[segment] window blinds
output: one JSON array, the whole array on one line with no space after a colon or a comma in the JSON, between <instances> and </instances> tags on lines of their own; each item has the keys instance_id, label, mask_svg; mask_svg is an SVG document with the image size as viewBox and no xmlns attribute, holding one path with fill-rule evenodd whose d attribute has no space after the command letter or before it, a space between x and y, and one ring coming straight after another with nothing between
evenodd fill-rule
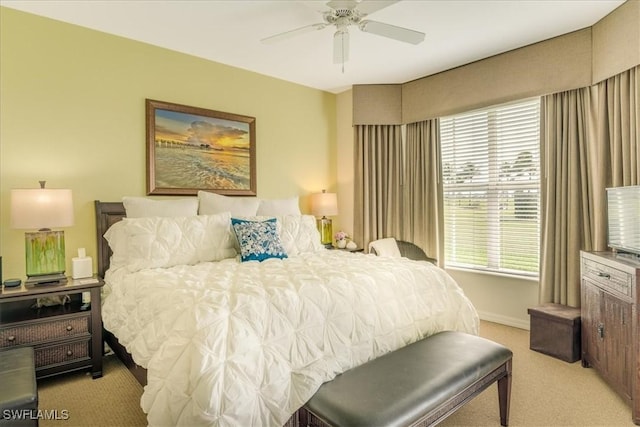
<instances>
[{"instance_id":1,"label":"window blinds","mask_svg":"<svg viewBox=\"0 0 640 427\"><path fill-rule=\"evenodd\" d=\"M539 130L540 116L539 99L504 105L448 117L441 119L440 126L445 225L445 265L450 266L477 269L512 274L537 275L539 262L540 208L540 143Z\"/></svg>"}]
</instances>

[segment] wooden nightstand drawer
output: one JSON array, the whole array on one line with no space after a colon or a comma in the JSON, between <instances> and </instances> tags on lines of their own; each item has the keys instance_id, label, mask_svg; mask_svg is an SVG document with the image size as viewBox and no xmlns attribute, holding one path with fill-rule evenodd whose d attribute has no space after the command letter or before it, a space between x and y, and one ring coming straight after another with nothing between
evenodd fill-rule
<instances>
[{"instance_id":1,"label":"wooden nightstand drawer","mask_svg":"<svg viewBox=\"0 0 640 427\"><path fill-rule=\"evenodd\" d=\"M79 337L90 333L89 325L90 319L89 313L85 314L84 313L79 316L36 322L17 324L0 329L0 347L8 347L29 344L34 344L67 338Z\"/></svg>"},{"instance_id":2,"label":"wooden nightstand drawer","mask_svg":"<svg viewBox=\"0 0 640 427\"><path fill-rule=\"evenodd\" d=\"M71 342L49 346L36 347L34 348L36 369L54 365L58 365L83 360L88 360L90 357L90 339Z\"/></svg>"},{"instance_id":3,"label":"wooden nightstand drawer","mask_svg":"<svg viewBox=\"0 0 640 427\"><path fill-rule=\"evenodd\" d=\"M591 280L604 289L611 290L630 297L632 296L632 288L633 276L627 272L583 257L582 262L582 271L583 277Z\"/></svg>"}]
</instances>

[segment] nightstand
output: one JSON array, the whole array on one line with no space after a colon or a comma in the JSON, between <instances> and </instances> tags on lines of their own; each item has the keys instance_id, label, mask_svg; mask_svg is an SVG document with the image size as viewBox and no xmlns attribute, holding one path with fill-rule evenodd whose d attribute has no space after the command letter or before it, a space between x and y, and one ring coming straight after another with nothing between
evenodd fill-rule
<instances>
[{"instance_id":1,"label":"nightstand","mask_svg":"<svg viewBox=\"0 0 640 427\"><path fill-rule=\"evenodd\" d=\"M89 368L94 379L102 376L102 350L101 288L105 284L101 279L89 279L69 280L65 285L43 285L31 287L22 286L15 289L3 289L0 295L0 351L17 347L30 346L34 347L36 375L38 379L73 371ZM70 302L64 305L36 308L31 308L38 298L64 296L70 296ZM82 305L82 292L89 292L91 301L90 305Z\"/></svg>"}]
</instances>

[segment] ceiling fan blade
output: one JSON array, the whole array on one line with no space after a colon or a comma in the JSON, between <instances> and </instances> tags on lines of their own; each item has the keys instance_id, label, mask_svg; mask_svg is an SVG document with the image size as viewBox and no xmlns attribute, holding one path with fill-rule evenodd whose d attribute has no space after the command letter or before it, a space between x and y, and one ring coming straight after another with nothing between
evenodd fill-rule
<instances>
[{"instance_id":1,"label":"ceiling fan blade","mask_svg":"<svg viewBox=\"0 0 640 427\"><path fill-rule=\"evenodd\" d=\"M424 33L401 27L375 21L364 20L360 22L359 27L362 31L378 35L404 42L414 44L418 44L424 41L425 35Z\"/></svg>"},{"instance_id":2,"label":"ceiling fan blade","mask_svg":"<svg viewBox=\"0 0 640 427\"><path fill-rule=\"evenodd\" d=\"M393 4L398 2L400 0L390 0L386 1L376 0L363 0L358 3L357 9L364 15L368 15L387 7Z\"/></svg>"},{"instance_id":3,"label":"ceiling fan blade","mask_svg":"<svg viewBox=\"0 0 640 427\"><path fill-rule=\"evenodd\" d=\"M334 39L333 60L334 64L343 64L348 61L349 57L349 35L348 31L342 30L338 30L334 35Z\"/></svg>"},{"instance_id":4,"label":"ceiling fan blade","mask_svg":"<svg viewBox=\"0 0 640 427\"><path fill-rule=\"evenodd\" d=\"M324 23L316 23L284 32L261 39L261 42L266 43L272 43L280 41L295 36L317 30L321 30L328 25Z\"/></svg>"}]
</instances>

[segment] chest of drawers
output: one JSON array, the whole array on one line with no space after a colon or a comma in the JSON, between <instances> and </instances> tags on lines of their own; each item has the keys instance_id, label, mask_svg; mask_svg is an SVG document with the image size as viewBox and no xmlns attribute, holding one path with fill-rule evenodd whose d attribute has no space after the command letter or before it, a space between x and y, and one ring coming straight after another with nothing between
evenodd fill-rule
<instances>
[{"instance_id":1,"label":"chest of drawers","mask_svg":"<svg viewBox=\"0 0 640 427\"><path fill-rule=\"evenodd\" d=\"M640 314L638 310L639 295L637 287L640 275L640 260L621 256L607 252L581 252L581 307L582 339L582 366L595 368L607 383L632 406L633 421L640 426L640 342L639 338Z\"/></svg>"},{"instance_id":2,"label":"chest of drawers","mask_svg":"<svg viewBox=\"0 0 640 427\"><path fill-rule=\"evenodd\" d=\"M103 282L98 280L92 283L71 281L64 285L43 286L30 288L21 287L15 290L5 289L0 295L0 350L24 346L32 346L34 350L37 379L62 373L89 368L94 379L102 375L102 339L101 302L100 293ZM63 305L33 308L38 298L55 298L67 296L70 301ZM91 303L87 305L82 303L82 292L90 292Z\"/></svg>"}]
</instances>

